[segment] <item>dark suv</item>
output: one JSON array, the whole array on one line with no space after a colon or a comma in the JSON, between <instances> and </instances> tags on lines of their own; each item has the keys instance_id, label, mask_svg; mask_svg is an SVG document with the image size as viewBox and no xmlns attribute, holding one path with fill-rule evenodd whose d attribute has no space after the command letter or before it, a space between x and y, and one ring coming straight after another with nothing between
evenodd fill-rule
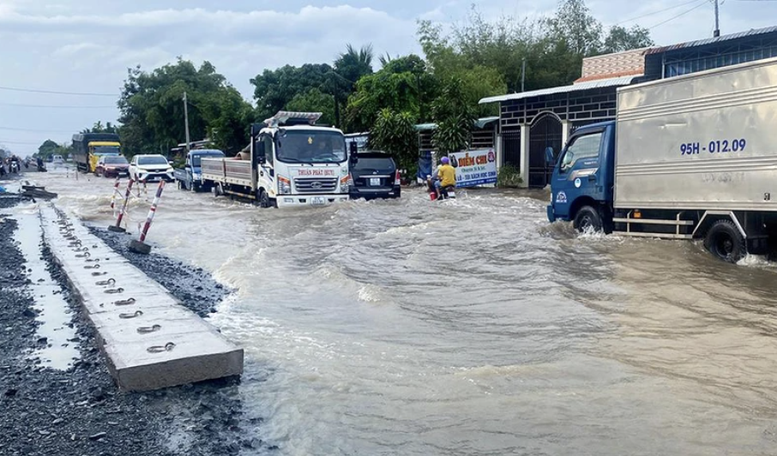
<instances>
[{"instance_id":1,"label":"dark suv","mask_svg":"<svg viewBox=\"0 0 777 456\"><path fill-rule=\"evenodd\" d=\"M350 197L354 199L363 198L367 199L382 198L399 198L401 195L400 176L393 158L387 153L376 151L359 152L357 164L351 166L351 176L353 183L350 188Z\"/></svg>"}]
</instances>

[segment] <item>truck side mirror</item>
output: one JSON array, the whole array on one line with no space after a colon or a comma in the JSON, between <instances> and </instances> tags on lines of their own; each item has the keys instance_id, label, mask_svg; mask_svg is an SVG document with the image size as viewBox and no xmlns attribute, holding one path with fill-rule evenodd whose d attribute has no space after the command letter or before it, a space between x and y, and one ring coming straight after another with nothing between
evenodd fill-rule
<instances>
[{"instance_id":1,"label":"truck side mirror","mask_svg":"<svg viewBox=\"0 0 777 456\"><path fill-rule=\"evenodd\" d=\"M547 147L545 150L545 157L546 163L548 167L553 167L555 164L555 156L554 149L551 147Z\"/></svg>"},{"instance_id":2,"label":"truck side mirror","mask_svg":"<svg viewBox=\"0 0 777 456\"><path fill-rule=\"evenodd\" d=\"M353 166L354 165L359 162L358 161L358 147L356 142L354 141L349 143L349 156L350 162Z\"/></svg>"}]
</instances>

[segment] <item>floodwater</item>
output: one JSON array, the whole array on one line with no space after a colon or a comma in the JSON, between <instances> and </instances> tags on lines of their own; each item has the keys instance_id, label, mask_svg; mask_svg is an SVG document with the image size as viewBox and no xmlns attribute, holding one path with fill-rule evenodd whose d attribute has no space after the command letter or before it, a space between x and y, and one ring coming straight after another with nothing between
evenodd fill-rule
<instances>
[{"instance_id":1,"label":"floodwater","mask_svg":"<svg viewBox=\"0 0 777 456\"><path fill-rule=\"evenodd\" d=\"M36 320L39 324L36 331L37 347L29 356L39 359L43 366L61 370L69 368L80 356L77 345L77 337L75 328L68 325L72 319L71 310L61 293L60 285L53 279L46 267L46 263L41 254L42 232L37 203L23 203L10 210L9 215L17 221L18 227L14 234L14 239L25 260L26 278L29 282L30 293L35 302L34 309L37 313ZM18 191L18 185L8 185L8 191L14 192Z\"/></svg>"},{"instance_id":2,"label":"floodwater","mask_svg":"<svg viewBox=\"0 0 777 456\"><path fill-rule=\"evenodd\" d=\"M240 389L246 418L263 417L255 436L279 447L278 455L671 455L777 455L777 339L775 335L777 268L755 257L736 267L715 260L696 243L577 234L564 224L550 225L545 218L545 201L520 192L473 191L453 202L431 203L422 191L407 190L400 201L350 202L326 208L299 210L265 210L206 194L192 194L167 186L148 238L159 252L210 270L216 279L236 290L211 318L225 335L246 349L246 370ZM112 180L54 172L30 176L60 195L59 204L98 226L110 224ZM129 224L133 231L144 220L153 189L132 201Z\"/></svg>"}]
</instances>

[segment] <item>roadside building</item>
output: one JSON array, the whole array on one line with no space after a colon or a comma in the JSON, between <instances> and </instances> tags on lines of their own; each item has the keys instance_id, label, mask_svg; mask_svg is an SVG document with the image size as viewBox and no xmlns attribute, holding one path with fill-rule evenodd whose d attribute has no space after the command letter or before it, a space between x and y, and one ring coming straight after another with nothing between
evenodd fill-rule
<instances>
[{"instance_id":1,"label":"roadside building","mask_svg":"<svg viewBox=\"0 0 777 456\"><path fill-rule=\"evenodd\" d=\"M545 164L544 151L549 146L558 152L571 132L580 126L616 118L616 88L632 84L671 77L777 56L777 26L668 46L647 48L583 59L582 76L571 85L483 98L480 103L500 103L500 113L494 134L498 165L509 164L519 169L525 186L532 187L545 187L550 181L550 171Z\"/></svg>"}]
</instances>

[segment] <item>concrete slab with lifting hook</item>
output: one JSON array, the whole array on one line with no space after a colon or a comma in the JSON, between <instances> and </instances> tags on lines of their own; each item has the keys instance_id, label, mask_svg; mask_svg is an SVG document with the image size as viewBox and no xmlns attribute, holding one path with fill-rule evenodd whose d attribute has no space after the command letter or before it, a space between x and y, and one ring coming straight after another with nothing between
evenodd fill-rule
<instances>
[{"instance_id":1,"label":"concrete slab with lifting hook","mask_svg":"<svg viewBox=\"0 0 777 456\"><path fill-rule=\"evenodd\" d=\"M76 219L65 214L52 205L41 208L41 219L45 238L56 260L60 264L98 334L98 341L108 361L109 369L121 390L136 391L151 390L242 374L244 352L226 339L216 328L184 307L164 288L107 246Z\"/></svg>"}]
</instances>

